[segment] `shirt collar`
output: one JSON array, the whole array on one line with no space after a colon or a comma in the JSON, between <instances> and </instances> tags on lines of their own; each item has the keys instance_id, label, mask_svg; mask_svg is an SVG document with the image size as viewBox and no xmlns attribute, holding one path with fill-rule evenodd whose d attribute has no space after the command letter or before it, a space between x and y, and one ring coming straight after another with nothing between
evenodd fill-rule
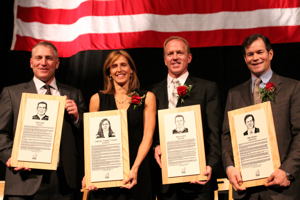
<instances>
[{"instance_id":1,"label":"shirt collar","mask_svg":"<svg viewBox=\"0 0 300 200\"><path fill-rule=\"evenodd\" d=\"M33 81L35 85L38 90L44 86L45 84L45 82L41 81L41 80L34 76L33 79ZM58 90L57 83L56 85L56 80L55 78L50 82L49 86L50 85L53 89Z\"/></svg>"},{"instance_id":2,"label":"shirt collar","mask_svg":"<svg viewBox=\"0 0 300 200\"><path fill-rule=\"evenodd\" d=\"M185 83L187 78L189 74L189 72L187 71L179 77L175 79L179 80L180 84L180 85L184 85L184 83ZM168 86L172 83L170 82L175 78L172 77L168 74L167 78Z\"/></svg>"},{"instance_id":3,"label":"shirt collar","mask_svg":"<svg viewBox=\"0 0 300 200\"><path fill-rule=\"evenodd\" d=\"M270 69L269 69L259 77L262 81L262 84L261 82L260 87L262 87L266 85L270 80L273 74L273 71ZM253 88L254 82L258 77L257 77L251 73L251 79L252 81L250 82L253 84L251 84Z\"/></svg>"}]
</instances>

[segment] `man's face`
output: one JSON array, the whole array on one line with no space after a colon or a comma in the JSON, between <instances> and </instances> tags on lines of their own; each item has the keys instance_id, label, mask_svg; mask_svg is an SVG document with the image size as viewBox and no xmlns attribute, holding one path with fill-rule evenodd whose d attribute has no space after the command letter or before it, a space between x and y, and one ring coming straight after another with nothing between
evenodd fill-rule
<instances>
[{"instance_id":1,"label":"man's face","mask_svg":"<svg viewBox=\"0 0 300 200\"><path fill-rule=\"evenodd\" d=\"M252 74L256 75L258 77L267 71L271 66L271 61L273 57L273 50L267 51L264 41L260 38L256 40L249 46L245 49L245 54L244 59L248 67Z\"/></svg>"},{"instance_id":2,"label":"man's face","mask_svg":"<svg viewBox=\"0 0 300 200\"><path fill-rule=\"evenodd\" d=\"M35 47L32 51L32 56L30 60L31 67L35 76L44 82L48 83L52 81L54 77L55 73L55 71L58 67L59 65L59 61L57 57L55 56L54 51L51 47L40 45Z\"/></svg>"},{"instance_id":3,"label":"man's face","mask_svg":"<svg viewBox=\"0 0 300 200\"><path fill-rule=\"evenodd\" d=\"M166 67L167 65L169 75L174 78L178 77L187 71L188 65L191 61L192 60L192 56L191 54L187 52L187 48L184 42L180 40L176 39L175 39L168 42L164 49L164 60Z\"/></svg>"},{"instance_id":4,"label":"man's face","mask_svg":"<svg viewBox=\"0 0 300 200\"><path fill-rule=\"evenodd\" d=\"M40 115L44 115L45 114L47 109L47 105L43 103L39 104L38 103L37 110L38 114Z\"/></svg>"},{"instance_id":5,"label":"man's face","mask_svg":"<svg viewBox=\"0 0 300 200\"><path fill-rule=\"evenodd\" d=\"M182 129L184 126L184 118L180 116L178 117L176 117L175 120L176 128L178 129Z\"/></svg>"},{"instance_id":6,"label":"man's face","mask_svg":"<svg viewBox=\"0 0 300 200\"><path fill-rule=\"evenodd\" d=\"M249 118L246 118L245 124L246 122L247 129L251 129L254 128L254 121L252 116L247 117Z\"/></svg>"}]
</instances>

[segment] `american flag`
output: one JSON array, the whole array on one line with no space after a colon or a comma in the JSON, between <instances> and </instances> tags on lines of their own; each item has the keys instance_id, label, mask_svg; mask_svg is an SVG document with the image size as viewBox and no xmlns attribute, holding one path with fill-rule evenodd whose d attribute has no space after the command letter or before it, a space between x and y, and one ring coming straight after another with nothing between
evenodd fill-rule
<instances>
[{"instance_id":1,"label":"american flag","mask_svg":"<svg viewBox=\"0 0 300 200\"><path fill-rule=\"evenodd\" d=\"M260 33L269 37L273 43L300 42L300 0L257 0L253 1L231 0L15 0L15 12L13 41L11 49L29 51L36 42L43 40L53 42L58 48L61 57L68 57L85 50L98 50L121 49L151 47L161 47L165 38L172 35L184 36L190 43L192 47L225 46L230 45L240 45L243 39L251 33Z\"/></svg>"}]
</instances>

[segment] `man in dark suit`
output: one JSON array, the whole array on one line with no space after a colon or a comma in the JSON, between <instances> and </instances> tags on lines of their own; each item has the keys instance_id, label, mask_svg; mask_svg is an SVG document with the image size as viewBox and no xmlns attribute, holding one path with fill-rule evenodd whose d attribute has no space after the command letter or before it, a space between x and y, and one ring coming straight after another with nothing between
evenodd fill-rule
<instances>
[{"instance_id":1,"label":"man in dark suit","mask_svg":"<svg viewBox=\"0 0 300 200\"><path fill-rule=\"evenodd\" d=\"M32 119L39 120L49 120L49 116L47 114L46 116L47 107L47 103L45 102L38 102L37 107L37 114L32 116Z\"/></svg>"},{"instance_id":2,"label":"man in dark suit","mask_svg":"<svg viewBox=\"0 0 300 200\"><path fill-rule=\"evenodd\" d=\"M242 134L245 136L250 135L254 133L258 133L260 132L259 128L255 127L255 120L253 115L251 114L247 114L244 118L245 126L246 124L247 130Z\"/></svg>"},{"instance_id":3,"label":"man in dark suit","mask_svg":"<svg viewBox=\"0 0 300 200\"><path fill-rule=\"evenodd\" d=\"M176 127L173 131L172 130L173 134L186 133L188 132L188 128L184 127L184 121L185 123L184 116L182 115L176 115L175 118L175 123Z\"/></svg>"},{"instance_id":4,"label":"man in dark suit","mask_svg":"<svg viewBox=\"0 0 300 200\"><path fill-rule=\"evenodd\" d=\"M79 149L81 145L82 136L79 130L82 123L82 114L84 110L84 104L81 92L74 88L57 82L55 78L55 71L59 66L59 60L57 50L53 44L46 42L40 42L33 47L30 62L34 75L33 80L28 82L15 85L4 88L1 94L0 99L0 161L6 164L5 191L6 198L9 200L42 200L46 199L67 200L72 200L77 198L73 195L80 187L80 179L83 177L77 177L82 175L79 170L80 163L79 158ZM51 87L50 91L52 95L67 95L61 139L59 160L58 167L56 171L30 169L22 167L15 168L11 166L11 155L14 136L16 128L21 96L23 92L32 93L44 94L48 91L45 87L46 84Z\"/></svg>"},{"instance_id":5,"label":"man in dark suit","mask_svg":"<svg viewBox=\"0 0 300 200\"><path fill-rule=\"evenodd\" d=\"M207 165L205 174L209 177L207 181L195 181L192 183L173 184L169 185L163 185L159 195L159 199L168 200L183 200L181 199L192 200L201 199L206 200L213 199L213 192L216 182L212 175L216 165L220 159L220 144L219 139L220 135L221 117L219 97L217 87L215 83L205 80L190 76L188 70L188 65L192 59L188 42L183 38L175 36L165 39L164 46L164 62L168 69L168 75L166 79L156 85L153 90L156 96L158 109L165 109L169 108L200 104L201 108L202 121L205 147ZM192 88L188 95L177 96L176 102L172 99L173 87L171 83L179 81L179 85L191 85ZM155 146L155 158L158 164L161 166L161 154L160 145Z\"/></svg>"},{"instance_id":6,"label":"man in dark suit","mask_svg":"<svg viewBox=\"0 0 300 200\"><path fill-rule=\"evenodd\" d=\"M300 85L299 81L277 75L271 69L271 61L273 57L273 52L269 38L259 34L255 34L246 38L243 43L244 59L251 73L251 78L246 82L231 89L228 94L223 127L222 142L223 147L222 151L223 160L227 175L234 188L239 192L235 194L237 199L268 199L272 200L293 199L300 199L300 146ZM247 189L241 186L242 180L240 173L234 165L227 113L228 111L252 105L254 101L252 95L254 88L254 84L258 78L261 80L260 87L266 87L267 83L273 83L275 88L273 92L274 99L271 102L273 116L281 162L281 166L273 171L268 178L264 186L252 187ZM263 93L261 97L264 98Z\"/></svg>"}]
</instances>

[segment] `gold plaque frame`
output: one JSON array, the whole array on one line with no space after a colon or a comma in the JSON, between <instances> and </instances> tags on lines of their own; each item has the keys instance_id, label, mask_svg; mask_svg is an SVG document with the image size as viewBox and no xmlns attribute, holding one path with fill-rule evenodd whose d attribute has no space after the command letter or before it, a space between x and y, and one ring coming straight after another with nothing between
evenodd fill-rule
<instances>
[{"instance_id":1,"label":"gold plaque frame","mask_svg":"<svg viewBox=\"0 0 300 200\"><path fill-rule=\"evenodd\" d=\"M17 125L13 145L11 160L11 165L14 167L23 167L37 169L56 170L59 160L59 153L61 137L62 126L64 118L64 112L65 108L66 96L62 96L46 95L41 94L23 93L22 95L20 107L19 111ZM51 102L57 102L58 106L57 110L51 110L51 112L56 113L56 119L54 119L55 126L54 129L55 129L54 138L52 146L52 154L50 163L39 162L23 161L17 160L20 152L20 148L21 140L23 136L24 126L26 125L24 122L32 119L26 117L33 111L25 109L28 107L33 106L29 105L31 100L34 101L42 101L51 104Z\"/></svg>"},{"instance_id":2,"label":"gold plaque frame","mask_svg":"<svg viewBox=\"0 0 300 200\"><path fill-rule=\"evenodd\" d=\"M91 182L91 166L92 162L91 157L91 145L90 141L92 135L91 130L90 124L91 118L100 118L116 116L120 117L121 127L121 141L122 151L123 171L123 175L124 179L129 176L130 166L129 154L128 137L127 110L111 110L113 111L108 111L94 112L84 113L84 144L85 166L85 172L86 188L92 185L100 188L119 187L123 185L123 180L100 181L95 182ZM96 123L92 125L98 126Z\"/></svg>"},{"instance_id":3,"label":"gold plaque frame","mask_svg":"<svg viewBox=\"0 0 300 200\"><path fill-rule=\"evenodd\" d=\"M279 168L280 164L280 160L277 142L274 124L271 106L270 101L266 102L230 111L228 113L229 122L231 138L233 153L235 166L241 171L242 169L241 158L239 148L239 143L237 134L242 134L237 132L237 129L241 129L236 125L238 124L235 119L236 116L240 116L250 114L254 112L260 112L264 114L256 116L254 117L259 117L263 119L267 123L262 125L261 129L268 131L262 132L257 134L266 134L268 139L268 143L270 148L270 155L272 159L273 170ZM252 187L262 185L266 183L267 176L266 178L261 178L250 180L244 181L242 186L247 187ZM242 122L238 121L242 124L247 122ZM245 137L245 132L244 135Z\"/></svg>"},{"instance_id":4,"label":"gold plaque frame","mask_svg":"<svg viewBox=\"0 0 300 200\"><path fill-rule=\"evenodd\" d=\"M162 155L161 154L162 170L162 180L163 184L171 184L175 183L188 182L202 180L207 180L207 176L202 173L206 170L206 163L204 143L201 114L200 109L200 105L191 105L193 106L188 106L170 109L158 110L159 126L159 130L160 144ZM197 146L196 148L198 152L198 162L199 160L198 166L201 174L181 176L171 177L168 176L167 151L167 133L165 133L165 127L169 125L165 123L165 117L168 115L173 115L179 114L185 112L194 113L188 118L192 120L195 125L196 144ZM188 134L193 134L192 132Z\"/></svg>"}]
</instances>

